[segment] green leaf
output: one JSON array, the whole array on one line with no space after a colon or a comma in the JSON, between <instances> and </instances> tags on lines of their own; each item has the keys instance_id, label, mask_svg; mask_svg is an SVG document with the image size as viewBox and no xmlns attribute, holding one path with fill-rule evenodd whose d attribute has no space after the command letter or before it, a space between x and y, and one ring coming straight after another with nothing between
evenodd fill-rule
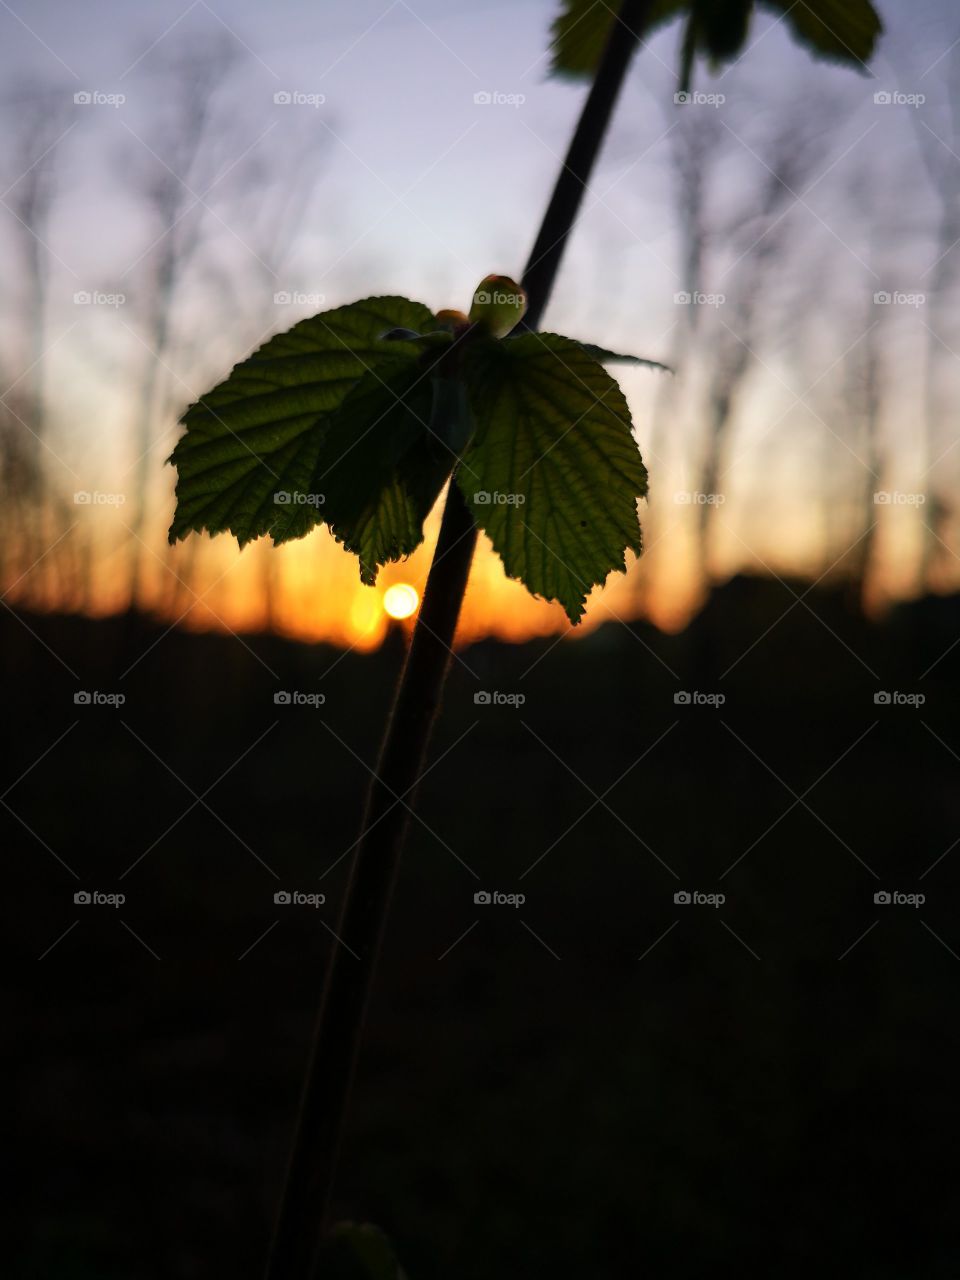
<instances>
[{"instance_id":1,"label":"green leaf","mask_svg":"<svg viewBox=\"0 0 960 1280\"><path fill-rule=\"evenodd\" d=\"M401 1267L392 1244L386 1235L376 1226L349 1222L335 1224L323 1245L319 1272L327 1280L405 1280L405 1273Z\"/></svg>"},{"instance_id":2,"label":"green leaf","mask_svg":"<svg viewBox=\"0 0 960 1280\"><path fill-rule=\"evenodd\" d=\"M551 27L552 74L572 78L592 77L596 70L614 22L618 20L616 14L617 0L563 0L561 10ZM637 34L643 38L687 8L687 0L653 0L646 27Z\"/></svg>"},{"instance_id":3,"label":"green leaf","mask_svg":"<svg viewBox=\"0 0 960 1280\"><path fill-rule=\"evenodd\" d=\"M423 541L423 524L457 458L431 423L439 380L416 364L405 367L384 378L377 371L364 376L328 420L317 451L310 491L324 497L316 512L347 549L359 555L361 581L372 586L381 565L409 554Z\"/></svg>"},{"instance_id":4,"label":"green leaf","mask_svg":"<svg viewBox=\"0 0 960 1280\"><path fill-rule=\"evenodd\" d=\"M311 485L327 416L336 409L359 380L372 369L384 376L414 364L421 354L417 343L384 339L383 334L397 327L419 332L436 326L427 307L400 297L370 298L309 318L265 343L207 395L187 409L181 420L186 428L170 459L178 468L177 507L169 535L171 543L193 531L214 534L229 530L242 544L267 533L277 541L302 536L323 517L311 500L316 497ZM275 494L289 494L290 501L275 500Z\"/></svg>"},{"instance_id":5,"label":"green leaf","mask_svg":"<svg viewBox=\"0 0 960 1280\"><path fill-rule=\"evenodd\" d=\"M784 15L799 43L806 45L815 56L842 62L852 65L865 64L872 56L883 27L879 14L868 0L799 0L795 4L791 0L763 0L767 7Z\"/></svg>"},{"instance_id":6,"label":"green leaf","mask_svg":"<svg viewBox=\"0 0 960 1280\"><path fill-rule=\"evenodd\" d=\"M463 362L476 429L455 477L479 526L488 534L509 576L520 579L535 594L560 601L574 624L581 618L587 593L613 570L625 570L625 548L641 553L641 534L635 500L646 493L646 472L632 434L629 410L618 384L576 341L553 334L530 333L477 345Z\"/></svg>"},{"instance_id":7,"label":"green leaf","mask_svg":"<svg viewBox=\"0 0 960 1280\"><path fill-rule=\"evenodd\" d=\"M623 363L651 368L670 373L674 372L670 367L660 362L631 355L619 354L590 343L578 342L578 346L593 359L601 363Z\"/></svg>"},{"instance_id":8,"label":"green leaf","mask_svg":"<svg viewBox=\"0 0 960 1280\"><path fill-rule=\"evenodd\" d=\"M859 67L872 56L883 24L870 0L761 0L764 5L786 20L799 42L815 55ZM687 21L681 55L680 88L688 91L694 55L698 53L717 68L739 56L745 46L753 5L752 0L654 0L644 29L637 34L643 39L676 16L686 15ZM561 11L552 26L552 74L576 78L593 77L616 17L615 7L602 0L563 0Z\"/></svg>"}]
</instances>

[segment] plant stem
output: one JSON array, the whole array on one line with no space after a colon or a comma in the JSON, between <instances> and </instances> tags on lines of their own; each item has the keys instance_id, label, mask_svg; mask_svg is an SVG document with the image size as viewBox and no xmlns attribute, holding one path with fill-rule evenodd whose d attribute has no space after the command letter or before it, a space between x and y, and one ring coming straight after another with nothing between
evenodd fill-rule
<instances>
[{"instance_id":1,"label":"plant stem","mask_svg":"<svg viewBox=\"0 0 960 1280\"><path fill-rule=\"evenodd\" d=\"M330 961L301 1104L294 1149L266 1280L314 1280L330 1209L340 1145L358 1052L417 780L421 772L446 673L477 536L472 517L454 479L450 485L428 581L369 794L337 932L339 940ZM528 296L527 328L536 328L550 296L563 251L599 151L650 0L625 0L603 55L523 277Z\"/></svg>"},{"instance_id":2,"label":"plant stem","mask_svg":"<svg viewBox=\"0 0 960 1280\"><path fill-rule=\"evenodd\" d=\"M372 781L337 933L339 940L332 953L301 1105L296 1140L268 1276L269 1280L313 1280L331 1198L344 1120L360 1041L412 802L450 658L450 648L468 576L478 530L455 481L451 482L432 566L375 774Z\"/></svg>"},{"instance_id":3,"label":"plant stem","mask_svg":"<svg viewBox=\"0 0 960 1280\"><path fill-rule=\"evenodd\" d=\"M575 222L589 179L599 155L622 84L638 39L637 33L644 29L652 0L623 0L570 144L522 278L528 295L528 309L522 325L531 330L538 328L554 284L564 249Z\"/></svg>"}]
</instances>

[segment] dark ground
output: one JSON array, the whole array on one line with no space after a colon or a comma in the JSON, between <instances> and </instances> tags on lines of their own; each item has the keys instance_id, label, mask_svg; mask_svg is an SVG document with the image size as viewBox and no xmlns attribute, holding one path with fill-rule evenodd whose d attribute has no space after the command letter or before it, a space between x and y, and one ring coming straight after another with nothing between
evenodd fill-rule
<instances>
[{"instance_id":1,"label":"dark ground","mask_svg":"<svg viewBox=\"0 0 960 1280\"><path fill-rule=\"evenodd\" d=\"M779 583L730 582L683 636L610 625L578 643L474 646L455 661L407 851L352 1113L341 1179L342 1215L376 1221L394 1235L412 1280L745 1276L955 1277L960 845L960 598L904 606L879 628L847 614L841 596L813 593L800 603ZM353 837L400 655L399 641L368 657L259 637L201 636L59 617L4 615L0 627L7 672L2 697L8 744L2 830L9 1065L13 1068L3 1276L36 1280L245 1280L260 1274L291 1133L305 1053ZM325 693L323 708L274 705L278 689ZM279 888L327 894L323 908L274 904ZM474 905L479 888L526 894L523 907ZM73 705L77 689L127 695L124 707ZM478 688L526 695L523 707L474 705ZM79 889L126 894L122 907L73 904ZM722 907L674 904L679 889L726 894ZM679 689L725 694L724 706L674 704ZM874 904L879 889L927 895L923 906ZM874 704L877 690L926 695L923 706Z\"/></svg>"}]
</instances>

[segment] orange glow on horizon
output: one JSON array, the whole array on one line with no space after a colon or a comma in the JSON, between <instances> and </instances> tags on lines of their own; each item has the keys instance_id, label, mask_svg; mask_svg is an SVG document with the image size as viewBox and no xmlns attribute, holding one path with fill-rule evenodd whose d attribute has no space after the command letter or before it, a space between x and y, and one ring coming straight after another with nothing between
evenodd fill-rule
<instances>
[{"instance_id":1,"label":"orange glow on horizon","mask_svg":"<svg viewBox=\"0 0 960 1280\"><path fill-rule=\"evenodd\" d=\"M361 585L356 562L325 529L316 530L307 538L275 549L266 539L240 550L231 538L193 538L168 549L159 527L143 545L141 608L162 623L193 631L258 632L268 630L293 640L367 652L378 649L397 620L409 627L422 595L440 522L440 502L426 523L424 543L405 561L384 566L375 587ZM653 531L639 566L628 556L627 574L611 572L606 585L589 594L585 616L572 628L560 605L532 597L521 583L507 578L501 561L484 535L480 537L457 630L458 649L488 638L514 644L557 635L576 641L608 623L628 624L642 618L666 632L679 632L702 603L703 587L697 570L694 540L680 513L662 509L653 520L648 507L641 516ZM54 582L14 593L21 606L104 617L127 608L130 559L123 521L117 513L88 509L92 523L83 532L91 547L93 572L82 588L58 591ZM767 560L738 537L719 547L712 577L716 583L737 572L817 578L822 571L816 548L802 538L804 526L801 515L779 527L780 554ZM917 531L906 527L908 514L896 513L881 541L873 597L879 614L892 599L908 597Z\"/></svg>"}]
</instances>

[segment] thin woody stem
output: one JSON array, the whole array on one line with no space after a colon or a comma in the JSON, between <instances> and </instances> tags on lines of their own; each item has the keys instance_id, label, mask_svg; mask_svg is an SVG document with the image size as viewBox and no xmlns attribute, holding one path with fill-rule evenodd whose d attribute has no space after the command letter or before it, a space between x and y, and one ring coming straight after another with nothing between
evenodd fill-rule
<instances>
[{"instance_id":1,"label":"thin woody stem","mask_svg":"<svg viewBox=\"0 0 960 1280\"><path fill-rule=\"evenodd\" d=\"M368 798L337 931L340 945L335 946L328 970L303 1093L294 1147L266 1280L314 1280L331 1207L341 1140L359 1048L411 810L451 656L453 641L478 534L472 517L454 477L450 483L434 557ZM529 299L524 327L536 329L549 299L566 242L573 227L651 0L624 0L609 38L522 279Z\"/></svg>"}]
</instances>

